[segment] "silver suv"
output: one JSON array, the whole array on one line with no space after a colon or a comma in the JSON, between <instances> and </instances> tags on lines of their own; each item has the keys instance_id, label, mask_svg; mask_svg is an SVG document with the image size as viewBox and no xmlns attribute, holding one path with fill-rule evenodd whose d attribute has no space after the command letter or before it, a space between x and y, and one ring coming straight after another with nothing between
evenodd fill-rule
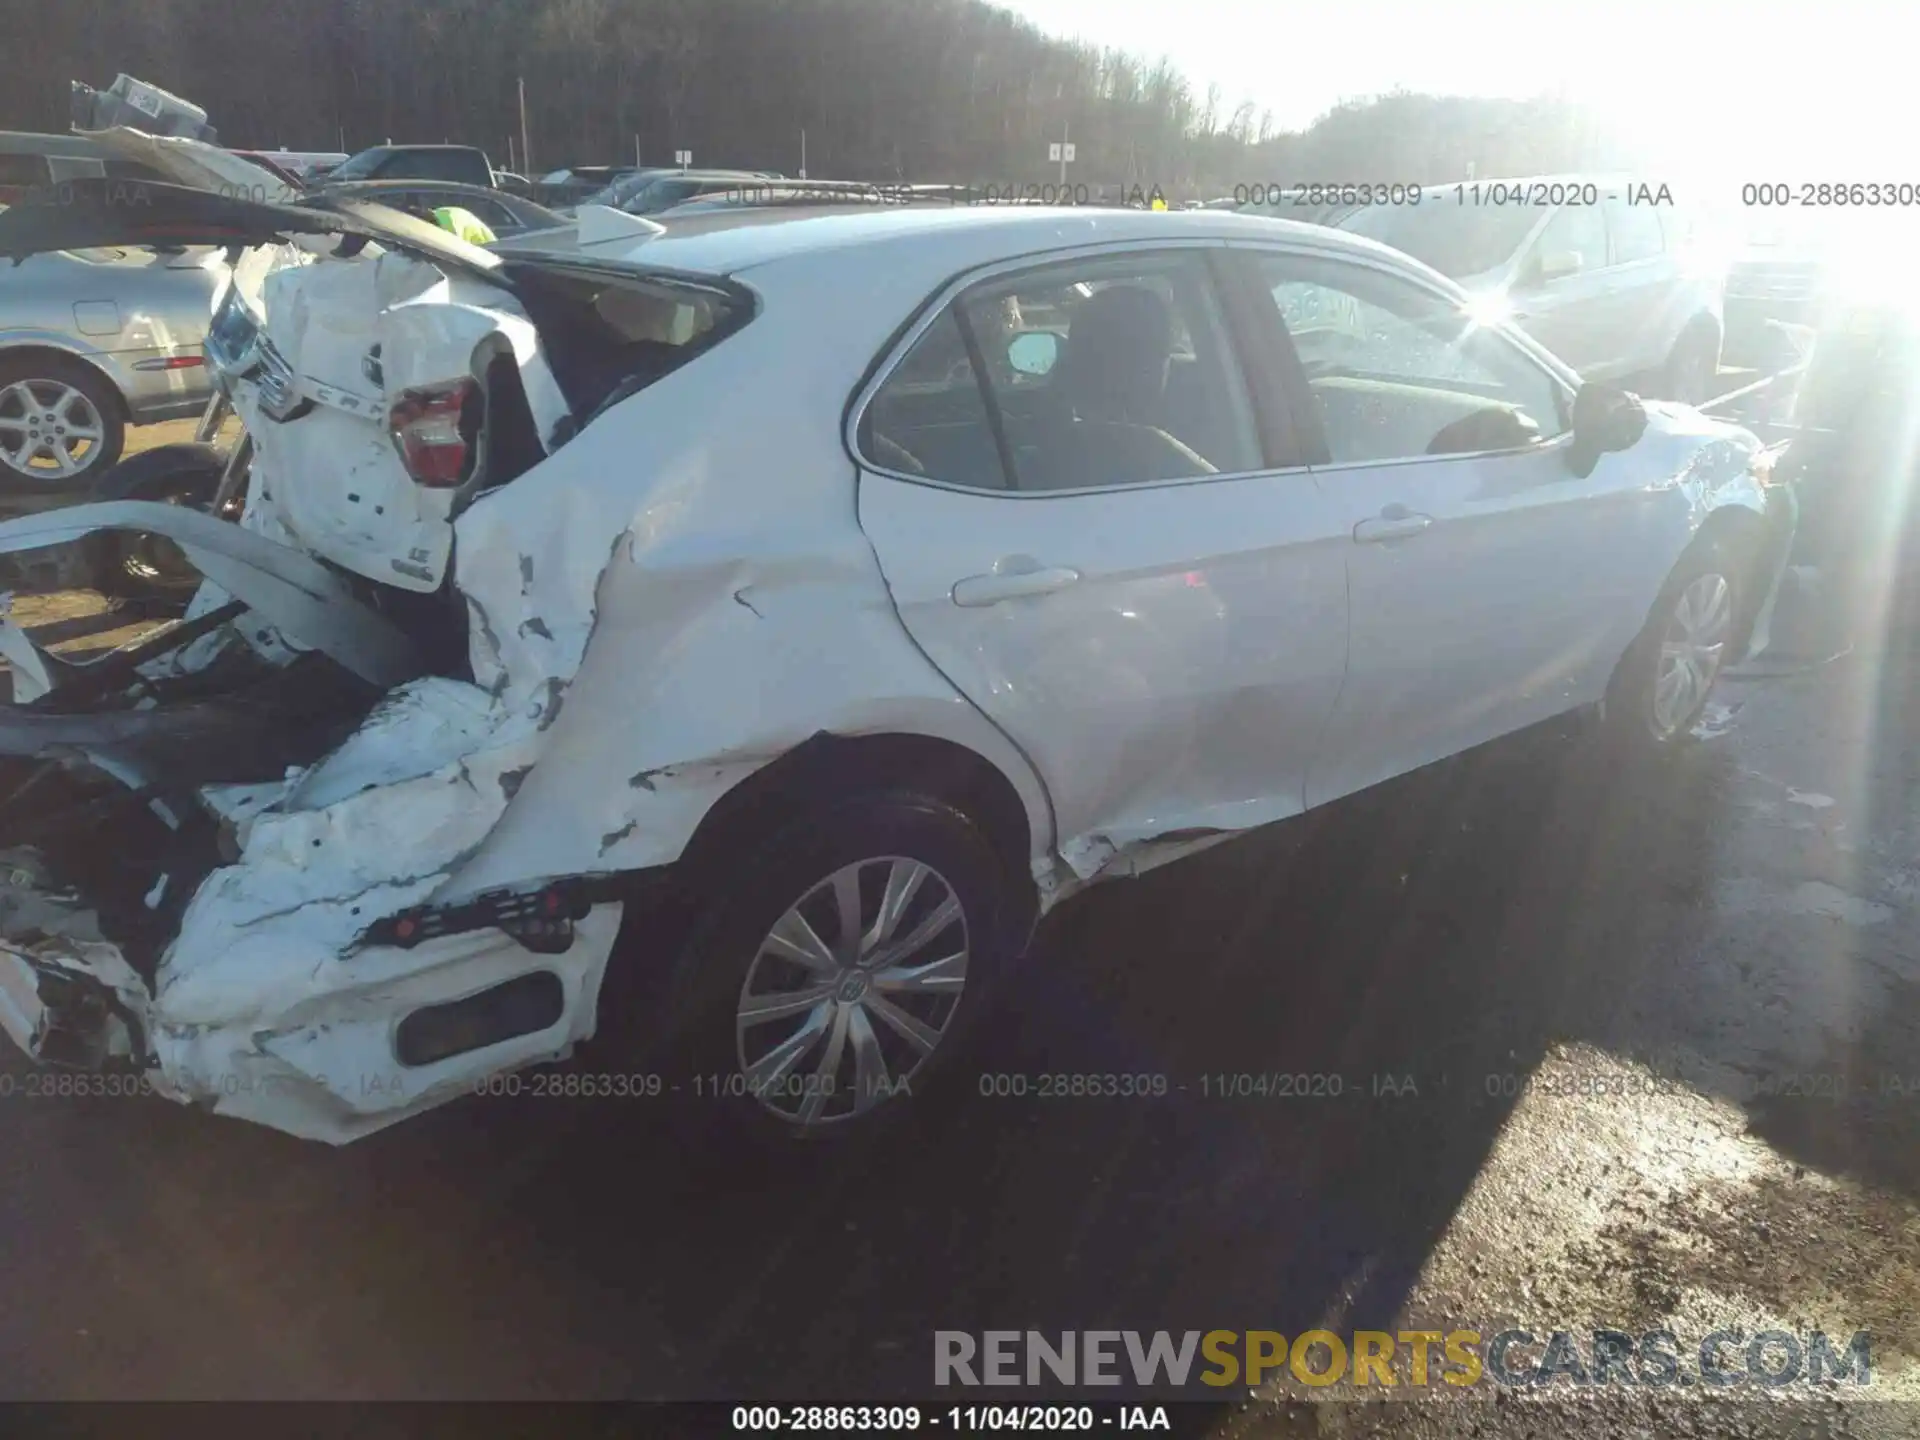
<instances>
[{"instance_id":1,"label":"silver suv","mask_svg":"<svg viewBox=\"0 0 1920 1440\"><path fill-rule=\"evenodd\" d=\"M1713 395L1722 342L1724 275L1705 263L1693 243L1691 222L1663 187L1610 177L1554 177L1533 179L1466 181L1419 190L1417 203L1369 204L1335 221L1338 227L1398 248L1461 284L1499 316L1516 322L1586 378L1612 382L1631 380L1661 397L1697 403Z\"/></svg>"}]
</instances>

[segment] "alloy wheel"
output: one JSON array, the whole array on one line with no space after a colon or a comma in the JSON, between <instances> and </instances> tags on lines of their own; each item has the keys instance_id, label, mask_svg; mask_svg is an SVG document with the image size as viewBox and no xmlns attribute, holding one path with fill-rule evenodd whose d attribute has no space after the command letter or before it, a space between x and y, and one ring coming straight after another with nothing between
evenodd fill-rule
<instances>
[{"instance_id":1,"label":"alloy wheel","mask_svg":"<svg viewBox=\"0 0 1920 1440\"><path fill-rule=\"evenodd\" d=\"M0 462L18 474L37 481L57 481L75 478L90 469L105 446L106 425L97 407L82 391L59 380L26 378L0 389Z\"/></svg>"},{"instance_id":2,"label":"alloy wheel","mask_svg":"<svg viewBox=\"0 0 1920 1440\"><path fill-rule=\"evenodd\" d=\"M1648 719L1656 739L1669 740L1699 712L1721 668L1732 626L1732 591L1725 577L1714 571L1695 577L1678 595L1662 638Z\"/></svg>"},{"instance_id":3,"label":"alloy wheel","mask_svg":"<svg viewBox=\"0 0 1920 1440\"><path fill-rule=\"evenodd\" d=\"M737 1062L748 1093L780 1119L807 1130L869 1113L888 1098L911 1093L912 1078L933 1056L959 1008L967 980L969 933L967 918L951 884L934 868L909 857L880 856L842 866L792 904L764 937L742 985L735 1012Z\"/></svg>"}]
</instances>

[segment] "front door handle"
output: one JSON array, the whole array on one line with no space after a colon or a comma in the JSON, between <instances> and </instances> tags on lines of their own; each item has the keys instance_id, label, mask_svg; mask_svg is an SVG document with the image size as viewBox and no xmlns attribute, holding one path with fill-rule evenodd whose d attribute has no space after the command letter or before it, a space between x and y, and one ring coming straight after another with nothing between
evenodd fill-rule
<instances>
[{"instance_id":1,"label":"front door handle","mask_svg":"<svg viewBox=\"0 0 1920 1440\"><path fill-rule=\"evenodd\" d=\"M1027 570L991 573L964 578L953 585L950 597L956 605L970 607L990 605L1009 599L1046 594L1066 588L1082 578L1077 570L1063 567L1043 567Z\"/></svg>"},{"instance_id":2,"label":"front door handle","mask_svg":"<svg viewBox=\"0 0 1920 1440\"><path fill-rule=\"evenodd\" d=\"M1353 529L1353 539L1359 543L1380 543L1415 536L1427 529L1433 522L1430 516L1409 511L1406 507L1397 504L1388 506L1379 517L1360 521Z\"/></svg>"}]
</instances>

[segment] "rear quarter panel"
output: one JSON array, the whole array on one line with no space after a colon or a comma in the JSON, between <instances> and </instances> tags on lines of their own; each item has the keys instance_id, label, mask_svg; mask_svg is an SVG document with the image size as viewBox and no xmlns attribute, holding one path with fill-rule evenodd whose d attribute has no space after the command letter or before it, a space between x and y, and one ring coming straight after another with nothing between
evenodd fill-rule
<instances>
[{"instance_id":1,"label":"rear quarter panel","mask_svg":"<svg viewBox=\"0 0 1920 1440\"><path fill-rule=\"evenodd\" d=\"M547 743L489 840L446 888L451 896L536 877L632 870L672 862L714 800L813 734L919 733L961 743L1001 769L1023 799L1037 856L1051 849L1051 818L1041 786L1011 743L943 679L904 632L856 512L855 468L841 438L846 405L868 366L905 313L868 304L861 279L841 271L836 284L797 265L765 288L762 315L712 351L604 414L547 462L478 504L457 522L456 581L473 606L475 676L508 701L544 711Z\"/></svg>"}]
</instances>

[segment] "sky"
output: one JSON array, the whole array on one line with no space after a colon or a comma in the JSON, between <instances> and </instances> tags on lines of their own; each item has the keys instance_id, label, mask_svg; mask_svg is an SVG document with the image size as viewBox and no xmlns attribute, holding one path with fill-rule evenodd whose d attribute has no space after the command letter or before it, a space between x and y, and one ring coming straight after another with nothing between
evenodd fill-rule
<instances>
[{"instance_id":1,"label":"sky","mask_svg":"<svg viewBox=\"0 0 1920 1440\"><path fill-rule=\"evenodd\" d=\"M1585 4L1466 0L994 0L1052 33L1172 60L1203 96L1209 81L1222 86L1222 122L1242 98L1270 109L1280 129L1301 129L1340 100L1403 88L1434 93L1522 97L1557 92L1590 104L1631 139L1651 140L1678 164L1731 166L1758 179L1920 182L1920 78L1903 37L1915 20L1903 0L1766 0L1742 5L1716 0L1614 0Z\"/></svg>"}]
</instances>

